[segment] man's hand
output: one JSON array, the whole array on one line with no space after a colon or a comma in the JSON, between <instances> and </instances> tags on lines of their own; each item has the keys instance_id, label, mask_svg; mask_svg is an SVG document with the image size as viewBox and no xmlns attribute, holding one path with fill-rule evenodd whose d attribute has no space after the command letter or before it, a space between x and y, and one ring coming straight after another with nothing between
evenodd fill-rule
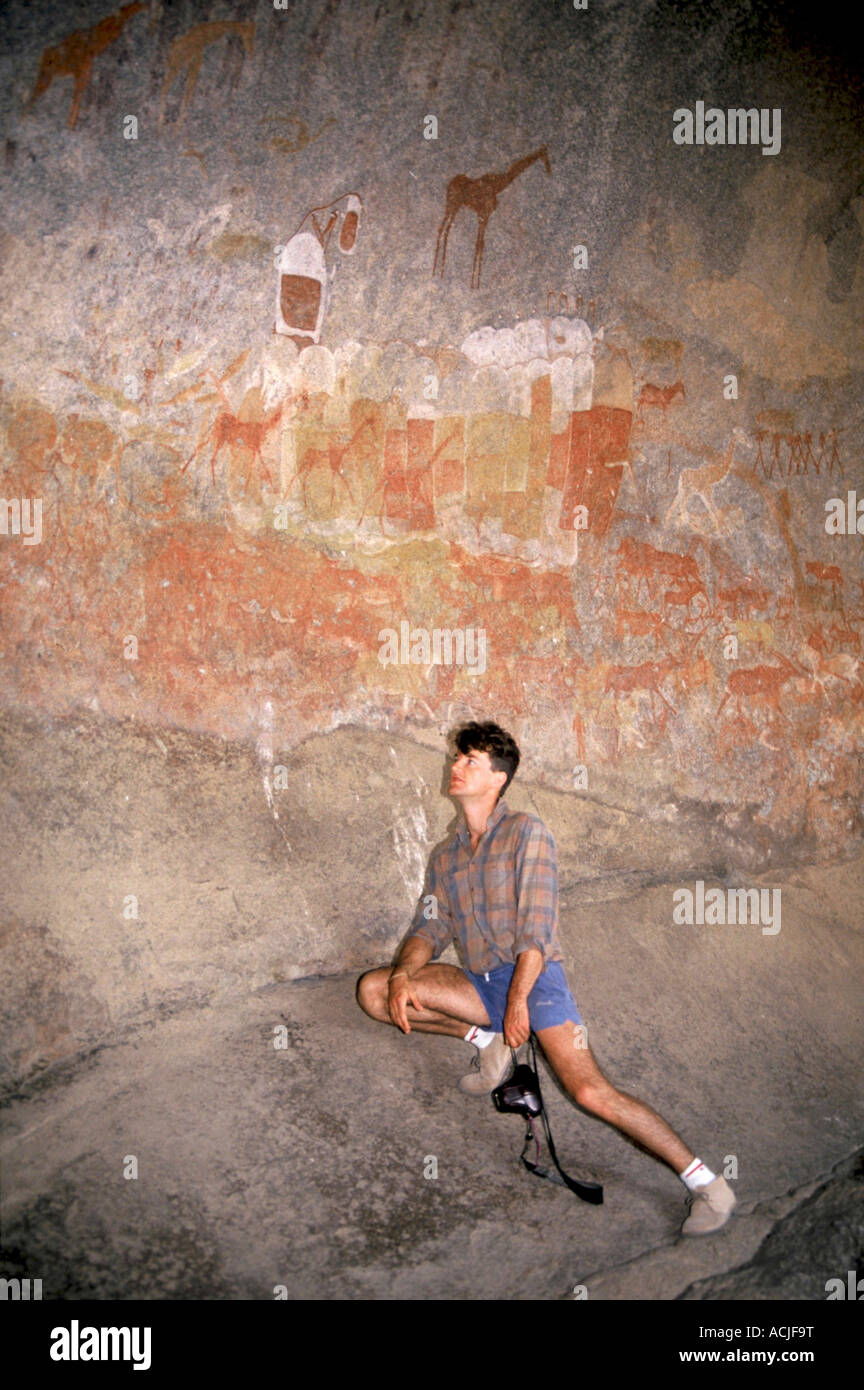
<instances>
[{"instance_id":1,"label":"man's hand","mask_svg":"<svg viewBox=\"0 0 864 1390\"><path fill-rule=\"evenodd\" d=\"M409 1002L415 1009L420 1010L422 1006L417 996L416 986L406 973L400 972L390 979L388 987L388 1007L392 1021L398 1027L407 1035L411 1032L410 1024L407 1015L407 1006Z\"/></svg>"},{"instance_id":2,"label":"man's hand","mask_svg":"<svg viewBox=\"0 0 864 1390\"><path fill-rule=\"evenodd\" d=\"M508 996L508 1001L503 1020L503 1034L506 1045L515 1049L527 1041L530 1035L530 1024L527 1000L519 998L513 999Z\"/></svg>"},{"instance_id":3,"label":"man's hand","mask_svg":"<svg viewBox=\"0 0 864 1390\"><path fill-rule=\"evenodd\" d=\"M508 1000L503 1022L503 1031L506 1044L514 1049L527 1041L531 1031L527 1000L543 967L543 953L538 947L529 947L518 954L508 993Z\"/></svg>"}]
</instances>

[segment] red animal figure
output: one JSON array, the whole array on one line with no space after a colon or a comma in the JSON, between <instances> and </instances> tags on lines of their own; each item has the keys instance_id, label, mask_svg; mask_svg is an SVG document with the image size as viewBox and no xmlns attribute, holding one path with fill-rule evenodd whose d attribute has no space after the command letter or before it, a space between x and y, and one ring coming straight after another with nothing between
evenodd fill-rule
<instances>
[{"instance_id":1,"label":"red animal figure","mask_svg":"<svg viewBox=\"0 0 864 1390\"><path fill-rule=\"evenodd\" d=\"M678 395L685 399L685 390L683 384L680 380L670 385L660 386L650 383L643 384L638 397L636 415L637 421L642 418L644 410L648 407L661 409L664 420L669 406Z\"/></svg>"},{"instance_id":2,"label":"red animal figure","mask_svg":"<svg viewBox=\"0 0 864 1390\"><path fill-rule=\"evenodd\" d=\"M861 642L860 635L848 625L844 627L839 624L832 624L830 631L838 646L850 646L860 652L861 650Z\"/></svg>"},{"instance_id":3,"label":"red animal figure","mask_svg":"<svg viewBox=\"0 0 864 1390\"><path fill-rule=\"evenodd\" d=\"M692 556L658 550L646 543L625 537L615 553L618 558L617 572L627 576L628 588L635 577L637 593L644 582L650 590L649 579L679 583L690 581L701 585L701 577L695 560Z\"/></svg>"},{"instance_id":4,"label":"red animal figure","mask_svg":"<svg viewBox=\"0 0 864 1390\"><path fill-rule=\"evenodd\" d=\"M287 402L282 402L276 409L259 421L251 420L240 420L230 409L230 404L218 380L217 389L226 409L218 412L210 428L181 469L182 474L206 445L212 442L214 447L210 463L213 486L216 487L215 464L217 456L225 446L250 450L251 456L244 482L244 490L248 489L252 466L257 457L260 461L260 468L272 488L272 480L263 459L262 446L265 438L275 427L281 418Z\"/></svg>"},{"instance_id":5,"label":"red animal figure","mask_svg":"<svg viewBox=\"0 0 864 1390\"><path fill-rule=\"evenodd\" d=\"M652 636L656 647L658 640L669 650L663 634L665 626L662 615L640 609L622 609L619 603L616 613L615 628L615 637L621 639L628 635L635 636Z\"/></svg>"},{"instance_id":6,"label":"red animal figure","mask_svg":"<svg viewBox=\"0 0 864 1390\"><path fill-rule=\"evenodd\" d=\"M710 605L705 587L701 580L683 580L678 587L665 591L663 602L665 610L677 606L683 607L689 617L690 605L700 594L704 606L697 605L702 616L709 610Z\"/></svg>"},{"instance_id":7,"label":"red animal figure","mask_svg":"<svg viewBox=\"0 0 864 1390\"><path fill-rule=\"evenodd\" d=\"M827 679L845 684L850 687L849 695L861 684L858 676L859 660L845 651L828 657L822 648L822 644L816 647L811 636L806 643L816 654L815 664L806 671L807 681L798 681L798 688L806 698L807 688L815 683L821 690L823 697L829 698L825 683Z\"/></svg>"},{"instance_id":8,"label":"red animal figure","mask_svg":"<svg viewBox=\"0 0 864 1390\"><path fill-rule=\"evenodd\" d=\"M703 657L696 661L692 661L682 666L675 676L675 685L688 694L693 690L710 683L714 676L713 666L708 658Z\"/></svg>"},{"instance_id":9,"label":"red animal figure","mask_svg":"<svg viewBox=\"0 0 864 1390\"><path fill-rule=\"evenodd\" d=\"M533 569L523 562L491 555L483 556L481 565L476 556L454 545L451 552L460 574L476 593L477 600L494 605L513 605L505 619L512 635L514 623L525 615L526 635L530 632L530 621L547 608L555 608L563 624L576 630L580 627L567 571L546 571Z\"/></svg>"},{"instance_id":10,"label":"red animal figure","mask_svg":"<svg viewBox=\"0 0 864 1390\"><path fill-rule=\"evenodd\" d=\"M186 70L186 78L177 122L178 126L193 98L204 55L205 48L225 37L239 37L247 56L253 56L255 21L205 21L194 26L185 34L175 39L169 51L166 72L161 90L159 124L163 125L168 91L181 71Z\"/></svg>"},{"instance_id":11,"label":"red animal figure","mask_svg":"<svg viewBox=\"0 0 864 1390\"><path fill-rule=\"evenodd\" d=\"M332 441L328 441L328 451L326 457L322 450L307 449L298 465L295 480L301 480L303 492L304 509L307 507L307 483L309 477L316 467L324 466L329 468L331 476L331 487L329 505L332 505L335 493L335 483L337 476L343 484L353 504L354 499L350 486L341 469L343 459L348 450L353 446L364 430L371 427L373 422L372 417L367 417L355 431L348 441L340 446Z\"/></svg>"},{"instance_id":12,"label":"red animal figure","mask_svg":"<svg viewBox=\"0 0 864 1390\"><path fill-rule=\"evenodd\" d=\"M358 523L362 523L368 505L379 490L381 495L381 503L379 513L379 523L384 530L384 515L388 496L392 490L400 495L402 491L403 469L402 464L398 464L390 469L385 468L381 476L365 500ZM439 456L457 437L458 431L454 431L447 439L443 440L431 455L426 466L430 473L433 465Z\"/></svg>"},{"instance_id":13,"label":"red animal figure","mask_svg":"<svg viewBox=\"0 0 864 1390\"><path fill-rule=\"evenodd\" d=\"M782 664L774 666L762 665L732 672L727 682L726 692L717 710L718 716L729 698L735 698L738 718L742 718L741 703L742 697L765 703L774 708L781 717L785 717L779 705L779 696L782 688L789 680L802 673L788 658L780 657Z\"/></svg>"},{"instance_id":14,"label":"red animal figure","mask_svg":"<svg viewBox=\"0 0 864 1390\"><path fill-rule=\"evenodd\" d=\"M826 635L821 627L812 631L806 638L806 644L819 654L823 659L827 657L833 649L833 644Z\"/></svg>"},{"instance_id":15,"label":"red animal figure","mask_svg":"<svg viewBox=\"0 0 864 1390\"><path fill-rule=\"evenodd\" d=\"M44 50L33 92L26 106L28 113L39 98L50 86L55 78L68 75L74 78L73 95L66 128L75 128L83 95L89 83L94 59L113 43L136 13L147 7L141 0L136 0L103 19L91 28L74 31L58 44Z\"/></svg>"},{"instance_id":16,"label":"red animal figure","mask_svg":"<svg viewBox=\"0 0 864 1390\"><path fill-rule=\"evenodd\" d=\"M617 703L620 696L625 696L641 691L647 691L650 697L652 717L656 721L654 706L654 694L658 695L670 711L675 712L675 708L662 692L661 684L679 664L669 659L658 662L649 662L634 666L611 666L607 673L603 694L612 693L617 713Z\"/></svg>"},{"instance_id":17,"label":"red animal figure","mask_svg":"<svg viewBox=\"0 0 864 1390\"><path fill-rule=\"evenodd\" d=\"M551 174L547 148L543 146L515 162L506 171L498 173L493 172L474 178L459 174L449 181L446 192L445 213L438 230L432 276L437 270L440 256L441 273L443 277L449 231L459 211L465 206L476 213L478 225L471 279L471 288L479 288L486 226L497 205L498 195L538 159L542 161L547 173Z\"/></svg>"},{"instance_id":18,"label":"red animal figure","mask_svg":"<svg viewBox=\"0 0 864 1390\"><path fill-rule=\"evenodd\" d=\"M740 584L727 587L718 586L717 595L718 608L725 603L731 606L733 619L737 619L739 615L739 606L744 613L755 611L764 611L770 603L770 595L766 590L758 588L749 577Z\"/></svg>"},{"instance_id":19,"label":"red animal figure","mask_svg":"<svg viewBox=\"0 0 864 1390\"><path fill-rule=\"evenodd\" d=\"M400 496L403 492L404 476L404 466L402 462L398 462L388 467L385 459L380 477L364 502L362 510L357 524L362 524L365 516L367 507L376 493L380 492L380 506L378 518L382 531L384 531L384 518L388 496L393 492Z\"/></svg>"},{"instance_id":20,"label":"red animal figure","mask_svg":"<svg viewBox=\"0 0 864 1390\"><path fill-rule=\"evenodd\" d=\"M838 606L838 589L842 588L844 581L843 576L838 566L834 565L828 565L815 561L808 561L805 566L807 574L812 574L818 581L830 583L832 591L832 596L835 606Z\"/></svg>"}]
</instances>

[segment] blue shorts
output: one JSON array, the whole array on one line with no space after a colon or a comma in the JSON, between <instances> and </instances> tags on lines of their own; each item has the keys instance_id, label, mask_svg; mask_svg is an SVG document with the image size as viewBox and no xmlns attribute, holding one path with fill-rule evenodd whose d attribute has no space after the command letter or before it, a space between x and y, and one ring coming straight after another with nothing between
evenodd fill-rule
<instances>
[{"instance_id":1,"label":"blue shorts","mask_svg":"<svg viewBox=\"0 0 864 1390\"><path fill-rule=\"evenodd\" d=\"M582 1021L574 998L568 986L561 961L552 961L540 974L528 997L529 1023L534 1032L571 1020L578 1025ZM490 1019L490 1026L495 1032L503 1033L503 1019L507 1004L508 991L515 968L515 964L505 964L485 973L464 972L479 994Z\"/></svg>"}]
</instances>

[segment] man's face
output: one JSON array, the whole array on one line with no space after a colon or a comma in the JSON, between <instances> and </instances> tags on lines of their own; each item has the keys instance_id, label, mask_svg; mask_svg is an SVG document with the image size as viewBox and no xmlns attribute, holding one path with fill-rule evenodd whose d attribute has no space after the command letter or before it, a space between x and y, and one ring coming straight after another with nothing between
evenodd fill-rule
<instances>
[{"instance_id":1,"label":"man's face","mask_svg":"<svg viewBox=\"0 0 864 1390\"><path fill-rule=\"evenodd\" d=\"M464 802L482 800L490 793L497 794L505 779L505 773L493 771L488 753L470 749L467 753L455 752L452 757L449 794Z\"/></svg>"}]
</instances>

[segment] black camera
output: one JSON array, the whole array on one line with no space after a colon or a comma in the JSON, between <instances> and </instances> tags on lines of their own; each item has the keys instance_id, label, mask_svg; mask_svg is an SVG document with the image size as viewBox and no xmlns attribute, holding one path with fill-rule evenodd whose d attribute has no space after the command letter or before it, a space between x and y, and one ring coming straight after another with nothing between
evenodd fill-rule
<instances>
[{"instance_id":1,"label":"black camera","mask_svg":"<svg viewBox=\"0 0 864 1390\"><path fill-rule=\"evenodd\" d=\"M495 1108L502 1113L515 1113L530 1119L539 1115L543 1108L537 1076L534 1070L526 1064L518 1064L509 1078L491 1092Z\"/></svg>"},{"instance_id":2,"label":"black camera","mask_svg":"<svg viewBox=\"0 0 864 1390\"><path fill-rule=\"evenodd\" d=\"M529 1121L521 1161L529 1172L559 1183L569 1189L586 1202L600 1205L603 1201L603 1186L596 1182L570 1178L562 1169L558 1160L549 1124L544 1109L538 1073L533 1031L530 1037L530 1053L533 1067L526 1064L516 1064L510 1077L491 1092L497 1112L518 1114ZM557 1173L540 1166L540 1143L534 1132L533 1120L540 1116L548 1147ZM524 1148L533 1140L536 1145L538 1162L531 1162L525 1156ZM517 1056L513 1051L514 1064Z\"/></svg>"}]
</instances>

